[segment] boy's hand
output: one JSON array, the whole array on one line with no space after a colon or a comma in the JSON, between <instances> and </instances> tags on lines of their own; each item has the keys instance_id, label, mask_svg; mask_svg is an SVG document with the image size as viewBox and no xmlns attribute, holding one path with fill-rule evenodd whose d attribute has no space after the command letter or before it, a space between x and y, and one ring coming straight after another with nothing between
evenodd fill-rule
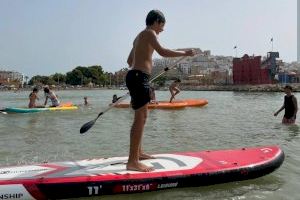
<instances>
[{"instance_id":1,"label":"boy's hand","mask_svg":"<svg viewBox=\"0 0 300 200\"><path fill-rule=\"evenodd\" d=\"M197 54L197 52L193 49L189 49L191 50L186 50L185 52L185 56L193 56Z\"/></svg>"}]
</instances>

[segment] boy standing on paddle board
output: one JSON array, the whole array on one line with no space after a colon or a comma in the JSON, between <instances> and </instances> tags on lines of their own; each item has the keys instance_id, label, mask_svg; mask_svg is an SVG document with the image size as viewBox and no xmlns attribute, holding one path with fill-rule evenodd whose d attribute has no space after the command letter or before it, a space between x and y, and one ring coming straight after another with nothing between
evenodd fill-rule
<instances>
[{"instance_id":1,"label":"boy standing on paddle board","mask_svg":"<svg viewBox=\"0 0 300 200\"><path fill-rule=\"evenodd\" d=\"M143 152L141 143L143 134L144 127L147 117L147 105L150 101L150 89L149 80L152 70L152 55L154 50L162 56L167 57L192 56L195 55L194 50L180 51L175 51L162 47L158 41L157 37L159 33L163 31L166 20L162 12L158 10L151 10L146 17L146 28L137 35L135 39L127 61L131 70L127 73L126 80L126 85L129 90L131 97L132 108L135 110L135 114L130 135L130 143L129 156L127 165L127 169L131 170L147 172L155 170L151 167L143 164L138 160L145 159L149 159L154 157Z\"/></svg>"},{"instance_id":2,"label":"boy standing on paddle board","mask_svg":"<svg viewBox=\"0 0 300 200\"><path fill-rule=\"evenodd\" d=\"M282 123L287 124L294 124L296 119L296 115L298 110L297 101L296 97L292 94L292 87L288 85L287 84L284 88L285 95L284 99L284 103L280 109L276 112L275 111L274 116L276 116L284 109L285 109L285 113L283 119L282 118Z\"/></svg>"}]
</instances>

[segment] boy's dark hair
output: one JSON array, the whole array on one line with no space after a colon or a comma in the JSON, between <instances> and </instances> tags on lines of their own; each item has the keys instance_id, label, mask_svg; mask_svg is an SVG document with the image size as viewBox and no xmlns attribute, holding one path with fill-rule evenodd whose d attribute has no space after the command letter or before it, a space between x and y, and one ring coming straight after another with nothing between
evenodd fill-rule
<instances>
[{"instance_id":1,"label":"boy's dark hair","mask_svg":"<svg viewBox=\"0 0 300 200\"><path fill-rule=\"evenodd\" d=\"M49 88L44 88L44 92L47 93L49 93Z\"/></svg>"},{"instance_id":2,"label":"boy's dark hair","mask_svg":"<svg viewBox=\"0 0 300 200\"><path fill-rule=\"evenodd\" d=\"M289 85L287 85L283 88L286 89L290 89L292 92L292 87Z\"/></svg>"},{"instance_id":3,"label":"boy's dark hair","mask_svg":"<svg viewBox=\"0 0 300 200\"><path fill-rule=\"evenodd\" d=\"M33 92L38 92L38 88L34 87L36 88L33 88Z\"/></svg>"},{"instance_id":4,"label":"boy's dark hair","mask_svg":"<svg viewBox=\"0 0 300 200\"><path fill-rule=\"evenodd\" d=\"M148 14L146 18L146 25L149 26L153 25L155 21L156 22L161 23L165 23L165 21L166 21L164 16L162 12L158 10L151 10Z\"/></svg>"}]
</instances>

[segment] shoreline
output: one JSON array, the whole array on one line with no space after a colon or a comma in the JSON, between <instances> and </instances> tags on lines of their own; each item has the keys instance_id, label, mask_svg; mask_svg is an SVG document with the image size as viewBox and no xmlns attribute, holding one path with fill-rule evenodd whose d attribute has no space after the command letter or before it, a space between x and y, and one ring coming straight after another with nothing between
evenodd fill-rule
<instances>
[{"instance_id":1,"label":"shoreline","mask_svg":"<svg viewBox=\"0 0 300 200\"><path fill-rule=\"evenodd\" d=\"M248 92L282 92L285 85L286 84L275 84L253 85L196 85L198 86L184 85L183 84L179 86L182 91L227 91ZM53 88L54 91L67 90L72 91L72 90L76 91L81 90L127 90L123 88L121 89L118 87L108 87L94 88L88 87L72 88L68 88L56 87L58 88ZM15 92L26 91L30 91L33 89L31 88L23 88L19 90L0 89L0 92L8 92L6 91ZM300 92L300 84L290 84L293 88L293 92ZM159 87L161 88L156 88L157 91L164 91L168 90L168 87Z\"/></svg>"}]
</instances>

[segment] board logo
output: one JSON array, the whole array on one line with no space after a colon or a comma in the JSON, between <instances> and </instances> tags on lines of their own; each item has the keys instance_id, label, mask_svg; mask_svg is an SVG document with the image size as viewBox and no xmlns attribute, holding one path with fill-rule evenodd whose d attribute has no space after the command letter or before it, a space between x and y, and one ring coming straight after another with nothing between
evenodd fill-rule
<instances>
[{"instance_id":1,"label":"board logo","mask_svg":"<svg viewBox=\"0 0 300 200\"><path fill-rule=\"evenodd\" d=\"M263 149L259 149L264 153L268 153L273 151L272 150L271 148L261 148Z\"/></svg>"},{"instance_id":2,"label":"board logo","mask_svg":"<svg viewBox=\"0 0 300 200\"><path fill-rule=\"evenodd\" d=\"M8 199L19 199L23 197L23 193L6 193L4 194L0 193L0 198L1 200Z\"/></svg>"}]
</instances>

